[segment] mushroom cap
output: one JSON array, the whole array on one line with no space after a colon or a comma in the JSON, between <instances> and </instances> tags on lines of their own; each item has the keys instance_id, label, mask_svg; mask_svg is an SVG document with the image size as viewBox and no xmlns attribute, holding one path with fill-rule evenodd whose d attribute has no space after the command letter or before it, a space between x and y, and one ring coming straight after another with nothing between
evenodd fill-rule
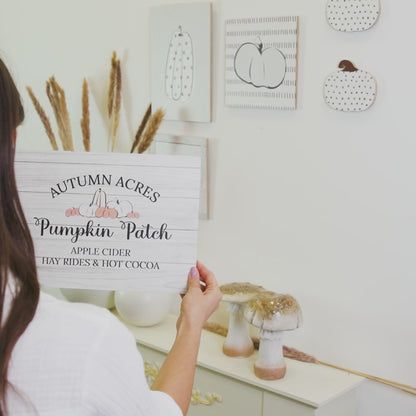
<instances>
[{"instance_id":1,"label":"mushroom cap","mask_svg":"<svg viewBox=\"0 0 416 416\"><path fill-rule=\"evenodd\" d=\"M299 305L295 298L287 294L280 294L268 291L263 291L265 292L258 293L255 297L248 301L244 314L245 318L253 325L267 331L280 331L296 329L302 324L302 313Z\"/></svg>"},{"instance_id":2,"label":"mushroom cap","mask_svg":"<svg viewBox=\"0 0 416 416\"><path fill-rule=\"evenodd\" d=\"M248 282L243 283L239 282L235 282L219 286L223 296L222 300L234 303L244 303L248 301L261 292L266 290L261 286L254 285Z\"/></svg>"}]
</instances>

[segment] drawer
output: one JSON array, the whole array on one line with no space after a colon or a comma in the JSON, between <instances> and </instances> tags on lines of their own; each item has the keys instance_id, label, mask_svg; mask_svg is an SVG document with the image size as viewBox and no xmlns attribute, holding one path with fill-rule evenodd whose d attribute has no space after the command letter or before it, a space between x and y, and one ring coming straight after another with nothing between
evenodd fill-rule
<instances>
[{"instance_id":1,"label":"drawer","mask_svg":"<svg viewBox=\"0 0 416 416\"><path fill-rule=\"evenodd\" d=\"M191 404L188 412L188 416L248 415L253 416L261 416L262 412L262 402L263 394L262 390L247 384L209 370L201 367L197 367L195 375L193 397L194 404ZM165 355L152 349L139 345L137 346L142 354L145 361L150 363L154 367L162 364ZM218 397L221 401L219 402L214 398Z\"/></svg>"},{"instance_id":2,"label":"drawer","mask_svg":"<svg viewBox=\"0 0 416 416\"><path fill-rule=\"evenodd\" d=\"M268 392L264 392L263 405L263 416L316 416L316 408L304 404L291 399ZM334 414L333 416L339 416Z\"/></svg>"},{"instance_id":3,"label":"drawer","mask_svg":"<svg viewBox=\"0 0 416 416\"><path fill-rule=\"evenodd\" d=\"M355 416L358 403L358 389L351 389L329 402L317 408L274 394L268 392L264 392L263 407L263 416L283 416L287 415L294 416Z\"/></svg>"}]
</instances>

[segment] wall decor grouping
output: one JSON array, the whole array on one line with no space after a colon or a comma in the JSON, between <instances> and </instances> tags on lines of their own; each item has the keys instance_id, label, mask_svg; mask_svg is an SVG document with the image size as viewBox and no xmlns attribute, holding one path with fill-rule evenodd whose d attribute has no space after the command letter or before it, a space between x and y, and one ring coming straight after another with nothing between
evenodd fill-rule
<instances>
[{"instance_id":1,"label":"wall decor grouping","mask_svg":"<svg viewBox=\"0 0 416 416\"><path fill-rule=\"evenodd\" d=\"M339 111L354 112L362 111L368 109L374 102L376 95L377 88L375 79L371 74L362 70L356 68L352 62L348 60L342 60L338 66L340 69L328 75L324 83L324 97L327 104L332 108Z\"/></svg>"},{"instance_id":2,"label":"wall decor grouping","mask_svg":"<svg viewBox=\"0 0 416 416\"><path fill-rule=\"evenodd\" d=\"M150 54L151 68L151 101L153 106L166 109L165 118L171 120L206 122L211 121L211 3L193 3L153 7L151 9L151 50Z\"/></svg>"},{"instance_id":3,"label":"wall decor grouping","mask_svg":"<svg viewBox=\"0 0 416 416\"><path fill-rule=\"evenodd\" d=\"M233 107L281 109L295 109L297 105L297 56L298 34L298 16L282 16L280 17L246 18L226 20L225 71L225 105Z\"/></svg>"},{"instance_id":4,"label":"wall decor grouping","mask_svg":"<svg viewBox=\"0 0 416 416\"><path fill-rule=\"evenodd\" d=\"M328 0L326 7L326 13L328 24L335 30L346 32L355 32L368 30L377 22L380 12L380 4L379 0Z\"/></svg>"}]
</instances>

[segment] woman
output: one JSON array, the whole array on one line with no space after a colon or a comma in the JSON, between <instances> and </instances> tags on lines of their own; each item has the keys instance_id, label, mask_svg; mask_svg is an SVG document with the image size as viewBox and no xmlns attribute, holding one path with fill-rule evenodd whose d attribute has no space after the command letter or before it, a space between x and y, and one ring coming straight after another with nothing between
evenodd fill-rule
<instances>
[{"instance_id":1,"label":"woman","mask_svg":"<svg viewBox=\"0 0 416 416\"><path fill-rule=\"evenodd\" d=\"M0 299L0 367L1 371L0 390L0 416L25 414L52 415L125 415L185 415L189 405L201 332L205 322L221 301L221 294L214 276L201 262L191 269L188 278L188 289L182 300L181 310L177 325L177 337L151 389L147 385L144 374L143 361L137 350L134 338L124 326L108 311L88 304L74 304L62 301L40 292L37 275L33 244L18 196L15 179L13 162L17 126L23 121L24 113L18 92L7 68L0 58Z\"/></svg>"}]
</instances>

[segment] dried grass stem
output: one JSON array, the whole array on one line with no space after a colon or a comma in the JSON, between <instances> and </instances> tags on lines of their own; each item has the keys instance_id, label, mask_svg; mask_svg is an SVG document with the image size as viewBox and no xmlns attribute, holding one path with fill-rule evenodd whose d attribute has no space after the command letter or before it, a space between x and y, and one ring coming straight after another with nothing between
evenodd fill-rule
<instances>
[{"instance_id":1,"label":"dried grass stem","mask_svg":"<svg viewBox=\"0 0 416 416\"><path fill-rule=\"evenodd\" d=\"M120 62L121 61L117 60L116 73L116 83L115 100L114 107L113 122L111 130L111 151L114 151L115 141L116 139L120 116L121 100L121 90L122 86L121 69Z\"/></svg>"},{"instance_id":2,"label":"dried grass stem","mask_svg":"<svg viewBox=\"0 0 416 416\"><path fill-rule=\"evenodd\" d=\"M161 109L157 109L155 113L151 117L147 126L138 144L138 153L142 153L146 151L150 146L159 127L165 115L165 111Z\"/></svg>"},{"instance_id":3,"label":"dried grass stem","mask_svg":"<svg viewBox=\"0 0 416 416\"><path fill-rule=\"evenodd\" d=\"M58 147L55 136L52 129L49 119L46 114L46 113L42 107L34 94L32 90L28 85L26 88L33 104L42 122L50 142L53 149L54 150L59 150Z\"/></svg>"},{"instance_id":4,"label":"dried grass stem","mask_svg":"<svg viewBox=\"0 0 416 416\"><path fill-rule=\"evenodd\" d=\"M46 92L54 112L57 123L59 136L60 136L64 150L74 150L73 144L71 127L70 122L69 115L66 103L65 92L59 85L53 76L46 82Z\"/></svg>"},{"instance_id":5,"label":"dried grass stem","mask_svg":"<svg viewBox=\"0 0 416 416\"><path fill-rule=\"evenodd\" d=\"M80 122L82 132L84 149L88 152L90 151L90 123L89 104L88 87L88 83L85 77L83 81L82 94L82 118Z\"/></svg>"},{"instance_id":6,"label":"dried grass stem","mask_svg":"<svg viewBox=\"0 0 416 416\"><path fill-rule=\"evenodd\" d=\"M133 153L137 146L142 136L144 130L146 126L151 115L151 113L152 107L150 103L143 117L135 136L135 138L131 147L130 153Z\"/></svg>"}]
</instances>

